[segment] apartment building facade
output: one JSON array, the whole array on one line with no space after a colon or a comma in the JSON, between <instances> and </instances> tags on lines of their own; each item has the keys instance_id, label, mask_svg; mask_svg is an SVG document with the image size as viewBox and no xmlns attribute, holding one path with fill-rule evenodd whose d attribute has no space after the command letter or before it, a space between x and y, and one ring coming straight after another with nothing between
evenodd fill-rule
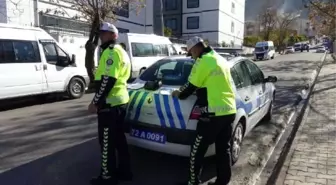
<instances>
[{"instance_id":1,"label":"apartment building facade","mask_svg":"<svg viewBox=\"0 0 336 185\"><path fill-rule=\"evenodd\" d=\"M171 29L174 37L189 38L196 35L207 39L211 42L220 43L224 42L229 45L242 45L244 33L245 7L245 0L213 0L209 1L205 0L162 0L163 10L163 18L164 26ZM160 1L154 1L154 33L160 34L162 18L161 15Z\"/></svg>"},{"instance_id":2,"label":"apartment building facade","mask_svg":"<svg viewBox=\"0 0 336 185\"><path fill-rule=\"evenodd\" d=\"M0 22L2 23L15 24L29 26L38 26L44 28L52 34L71 35L83 36L84 37L88 35L90 24L84 19L82 14L73 7L73 1L69 0L24 0L20 1L6 0L0 0ZM126 6L115 11L117 16L115 24L119 29L120 32L153 33L153 12L151 8L144 8L139 13L132 11L130 5L126 5ZM146 0L146 7L153 7L153 0Z\"/></svg>"}]
</instances>

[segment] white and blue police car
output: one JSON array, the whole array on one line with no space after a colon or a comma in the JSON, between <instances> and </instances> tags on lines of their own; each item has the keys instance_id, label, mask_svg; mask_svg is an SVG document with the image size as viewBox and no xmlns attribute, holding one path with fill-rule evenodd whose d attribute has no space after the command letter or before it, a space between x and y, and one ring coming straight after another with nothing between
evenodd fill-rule
<instances>
[{"instance_id":1,"label":"white and blue police car","mask_svg":"<svg viewBox=\"0 0 336 185\"><path fill-rule=\"evenodd\" d=\"M155 151L182 156L190 156L190 147L196 135L195 131L198 119L200 115L200 111L195 104L196 100L196 95L191 96L185 100L180 100L171 96L171 92L186 83L194 63L193 59L181 56L175 56L162 59L158 61L145 70L134 82L128 85L130 100L127 108L126 121L127 128L125 131L129 144L139 147ZM277 81L276 76L269 76L265 78L263 73L255 63L248 59L243 57L235 57L228 61L231 67L232 82L235 86L237 109L236 119L233 124L234 132L231 146L232 158L233 162L237 161L241 148L243 138L260 120L271 120L272 114L272 110L275 94L275 87L273 83ZM210 156L215 154L215 148L212 144L208 150L206 156Z\"/></svg>"}]
</instances>

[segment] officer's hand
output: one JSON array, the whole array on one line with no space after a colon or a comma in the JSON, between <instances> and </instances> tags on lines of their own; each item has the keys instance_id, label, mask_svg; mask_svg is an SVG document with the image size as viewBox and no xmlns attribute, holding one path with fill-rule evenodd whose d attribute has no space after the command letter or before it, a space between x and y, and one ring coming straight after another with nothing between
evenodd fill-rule
<instances>
[{"instance_id":1,"label":"officer's hand","mask_svg":"<svg viewBox=\"0 0 336 185\"><path fill-rule=\"evenodd\" d=\"M88 107L88 109L89 113L94 114L92 113L97 113L97 109L96 105L95 105L92 103L90 103Z\"/></svg>"},{"instance_id":2,"label":"officer's hand","mask_svg":"<svg viewBox=\"0 0 336 185\"><path fill-rule=\"evenodd\" d=\"M178 90L174 90L171 94L172 96L178 98L180 94L180 91Z\"/></svg>"}]
</instances>

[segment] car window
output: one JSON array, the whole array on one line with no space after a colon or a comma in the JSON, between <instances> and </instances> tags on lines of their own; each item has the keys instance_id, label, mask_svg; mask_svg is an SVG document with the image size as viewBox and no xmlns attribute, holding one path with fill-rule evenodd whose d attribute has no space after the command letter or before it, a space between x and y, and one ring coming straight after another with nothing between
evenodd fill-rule
<instances>
[{"instance_id":1,"label":"car window","mask_svg":"<svg viewBox=\"0 0 336 185\"><path fill-rule=\"evenodd\" d=\"M54 43L50 42L48 43L43 43L43 48L46 59L47 62L51 64L56 64L58 59L57 51Z\"/></svg>"},{"instance_id":2,"label":"car window","mask_svg":"<svg viewBox=\"0 0 336 185\"><path fill-rule=\"evenodd\" d=\"M178 53L174 46L171 44L172 45L168 45L169 54L172 55L177 55Z\"/></svg>"},{"instance_id":3,"label":"car window","mask_svg":"<svg viewBox=\"0 0 336 185\"><path fill-rule=\"evenodd\" d=\"M160 60L148 68L141 74L139 78L144 81L152 81L161 80L163 85L182 85L186 83L187 83L194 61L192 59L186 58L184 59L164 59Z\"/></svg>"},{"instance_id":4,"label":"car window","mask_svg":"<svg viewBox=\"0 0 336 185\"><path fill-rule=\"evenodd\" d=\"M252 81L248 71L245 65L244 66L244 62L240 62L234 66L235 71L236 69L237 74L241 80L242 84L241 86L243 87L247 87L252 85Z\"/></svg>"},{"instance_id":5,"label":"car window","mask_svg":"<svg viewBox=\"0 0 336 185\"><path fill-rule=\"evenodd\" d=\"M252 84L259 84L264 82L264 76L262 72L257 65L251 62L247 61L245 61L245 63L248 69L251 76L252 82Z\"/></svg>"},{"instance_id":6,"label":"car window","mask_svg":"<svg viewBox=\"0 0 336 185\"><path fill-rule=\"evenodd\" d=\"M237 71L233 68L231 68L231 75L235 85L237 89L242 88L242 83L240 77L238 75Z\"/></svg>"}]
</instances>

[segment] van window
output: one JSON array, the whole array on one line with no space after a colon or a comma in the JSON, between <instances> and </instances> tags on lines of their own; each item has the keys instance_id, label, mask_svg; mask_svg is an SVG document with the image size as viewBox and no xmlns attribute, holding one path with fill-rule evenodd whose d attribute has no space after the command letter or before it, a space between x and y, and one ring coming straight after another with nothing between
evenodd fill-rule
<instances>
[{"instance_id":1,"label":"van window","mask_svg":"<svg viewBox=\"0 0 336 185\"><path fill-rule=\"evenodd\" d=\"M58 46L54 43L50 42L45 42L47 43L43 43L43 47L46 59L46 61L50 64L57 65L60 61L60 59L64 60L68 58L68 56L66 52L65 52Z\"/></svg>"},{"instance_id":2,"label":"van window","mask_svg":"<svg viewBox=\"0 0 336 185\"><path fill-rule=\"evenodd\" d=\"M159 56L168 56L169 54L169 53L167 45L154 45L154 55Z\"/></svg>"},{"instance_id":3,"label":"van window","mask_svg":"<svg viewBox=\"0 0 336 185\"><path fill-rule=\"evenodd\" d=\"M37 42L32 41L28 41L8 40L1 40L0 43L0 62L3 63L32 63L41 62L38 47Z\"/></svg>"},{"instance_id":4,"label":"van window","mask_svg":"<svg viewBox=\"0 0 336 185\"><path fill-rule=\"evenodd\" d=\"M132 56L137 57L143 57L154 56L154 51L153 44L149 43L131 43L132 51Z\"/></svg>"},{"instance_id":5,"label":"van window","mask_svg":"<svg viewBox=\"0 0 336 185\"><path fill-rule=\"evenodd\" d=\"M135 57L144 57L163 56L169 56L168 44L159 44L155 45L151 43L131 43L132 52L132 56Z\"/></svg>"}]
</instances>

